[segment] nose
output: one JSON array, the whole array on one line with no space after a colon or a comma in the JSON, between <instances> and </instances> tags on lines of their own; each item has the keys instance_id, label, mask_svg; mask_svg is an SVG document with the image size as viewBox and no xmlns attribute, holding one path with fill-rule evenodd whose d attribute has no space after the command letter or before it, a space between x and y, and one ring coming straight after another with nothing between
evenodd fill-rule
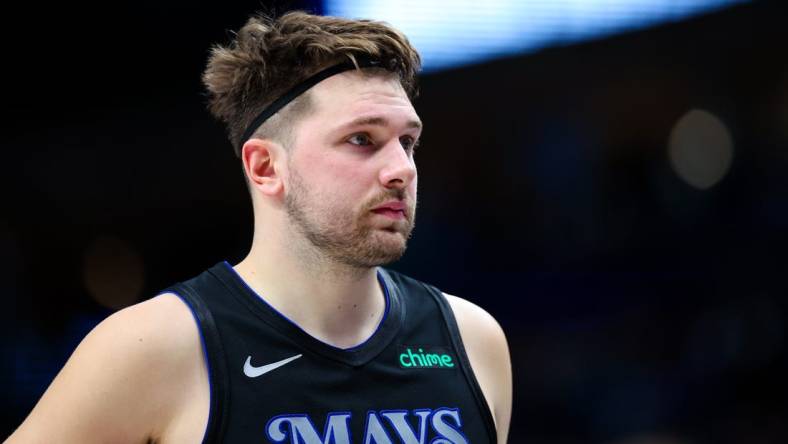
<instances>
[{"instance_id":1,"label":"nose","mask_svg":"<svg viewBox=\"0 0 788 444\"><path fill-rule=\"evenodd\" d=\"M386 154L383 166L380 171L380 181L383 186L387 188L395 188L402 189L406 188L415 180L417 173L414 159L400 144L399 140L394 140L383 150Z\"/></svg>"}]
</instances>

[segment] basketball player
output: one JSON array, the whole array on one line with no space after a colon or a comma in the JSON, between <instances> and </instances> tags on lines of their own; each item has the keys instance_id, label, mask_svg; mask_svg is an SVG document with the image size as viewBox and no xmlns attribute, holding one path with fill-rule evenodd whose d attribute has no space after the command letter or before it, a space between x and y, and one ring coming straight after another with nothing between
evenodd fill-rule
<instances>
[{"instance_id":1,"label":"basketball player","mask_svg":"<svg viewBox=\"0 0 788 444\"><path fill-rule=\"evenodd\" d=\"M275 20L262 16L251 18L228 47L214 47L204 76L212 113L228 125L230 137L243 166L255 213L254 239L248 257L234 266L223 261L189 281L175 285L156 297L111 315L85 338L9 443L264 443L349 444L506 443L511 407L511 369L505 337L497 322L478 306L381 267L401 257L414 224L417 184L414 154L423 126L411 103L420 57L402 34L383 23L290 13Z\"/></svg>"}]
</instances>

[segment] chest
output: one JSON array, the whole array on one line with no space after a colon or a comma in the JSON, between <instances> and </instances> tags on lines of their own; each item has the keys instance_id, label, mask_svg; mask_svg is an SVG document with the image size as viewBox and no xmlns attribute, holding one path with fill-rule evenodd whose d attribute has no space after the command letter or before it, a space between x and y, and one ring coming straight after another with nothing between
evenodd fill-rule
<instances>
[{"instance_id":1,"label":"chest","mask_svg":"<svg viewBox=\"0 0 788 444\"><path fill-rule=\"evenodd\" d=\"M471 442L483 442L485 430L481 414L457 355L448 345L415 344L394 342L372 360L362 365L354 366L303 350L268 345L253 356L240 353L229 357L228 398L225 436L226 442L304 443L308 444L339 443L406 443L410 444L443 443L468 443L470 436L477 437Z\"/></svg>"},{"instance_id":2,"label":"chest","mask_svg":"<svg viewBox=\"0 0 788 444\"><path fill-rule=\"evenodd\" d=\"M205 442L240 443L343 444L446 444L485 443L494 441L494 428L489 410L471 368L449 308L438 292L430 292L425 285L402 280L396 282L386 275L380 275L386 298L386 310L378 328L364 343L350 349L339 349L317 340L267 304L227 270L217 267L210 273L176 288L195 308L205 346L209 381L206 385L210 403Z\"/></svg>"}]
</instances>

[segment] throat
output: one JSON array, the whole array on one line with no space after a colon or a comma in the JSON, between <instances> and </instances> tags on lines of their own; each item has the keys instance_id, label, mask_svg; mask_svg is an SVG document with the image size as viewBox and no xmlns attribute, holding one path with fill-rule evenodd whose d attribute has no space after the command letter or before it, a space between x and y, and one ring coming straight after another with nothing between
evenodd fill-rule
<instances>
[{"instance_id":1,"label":"throat","mask_svg":"<svg viewBox=\"0 0 788 444\"><path fill-rule=\"evenodd\" d=\"M324 318L324 323L316 334L322 336L321 340L335 347L344 349L356 347L362 344L372 337L385 318L390 301L385 291L373 301L341 301L331 310L334 314L327 314ZM362 303L368 307L361 307Z\"/></svg>"},{"instance_id":2,"label":"throat","mask_svg":"<svg viewBox=\"0 0 788 444\"><path fill-rule=\"evenodd\" d=\"M246 259L234 267L235 272L260 299L308 334L318 340L334 347L343 349L352 348L362 344L370 338L384 319L389 302L388 293L382 278L374 268L368 270L361 278L350 279L346 276L323 276L318 279L291 275L281 270L277 273L268 273L268 269L254 268Z\"/></svg>"}]
</instances>

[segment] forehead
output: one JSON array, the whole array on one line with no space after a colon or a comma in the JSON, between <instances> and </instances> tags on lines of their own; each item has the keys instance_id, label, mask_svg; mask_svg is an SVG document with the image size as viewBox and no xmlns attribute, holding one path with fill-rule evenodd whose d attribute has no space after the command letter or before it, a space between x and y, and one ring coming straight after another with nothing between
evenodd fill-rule
<instances>
[{"instance_id":1,"label":"forehead","mask_svg":"<svg viewBox=\"0 0 788 444\"><path fill-rule=\"evenodd\" d=\"M395 75L388 75L361 73L354 71L347 71L324 80L310 90L311 99L315 108L314 116L318 118L328 119L340 125L344 120L362 117L380 117L395 123L418 122L419 118L399 80Z\"/></svg>"}]
</instances>

